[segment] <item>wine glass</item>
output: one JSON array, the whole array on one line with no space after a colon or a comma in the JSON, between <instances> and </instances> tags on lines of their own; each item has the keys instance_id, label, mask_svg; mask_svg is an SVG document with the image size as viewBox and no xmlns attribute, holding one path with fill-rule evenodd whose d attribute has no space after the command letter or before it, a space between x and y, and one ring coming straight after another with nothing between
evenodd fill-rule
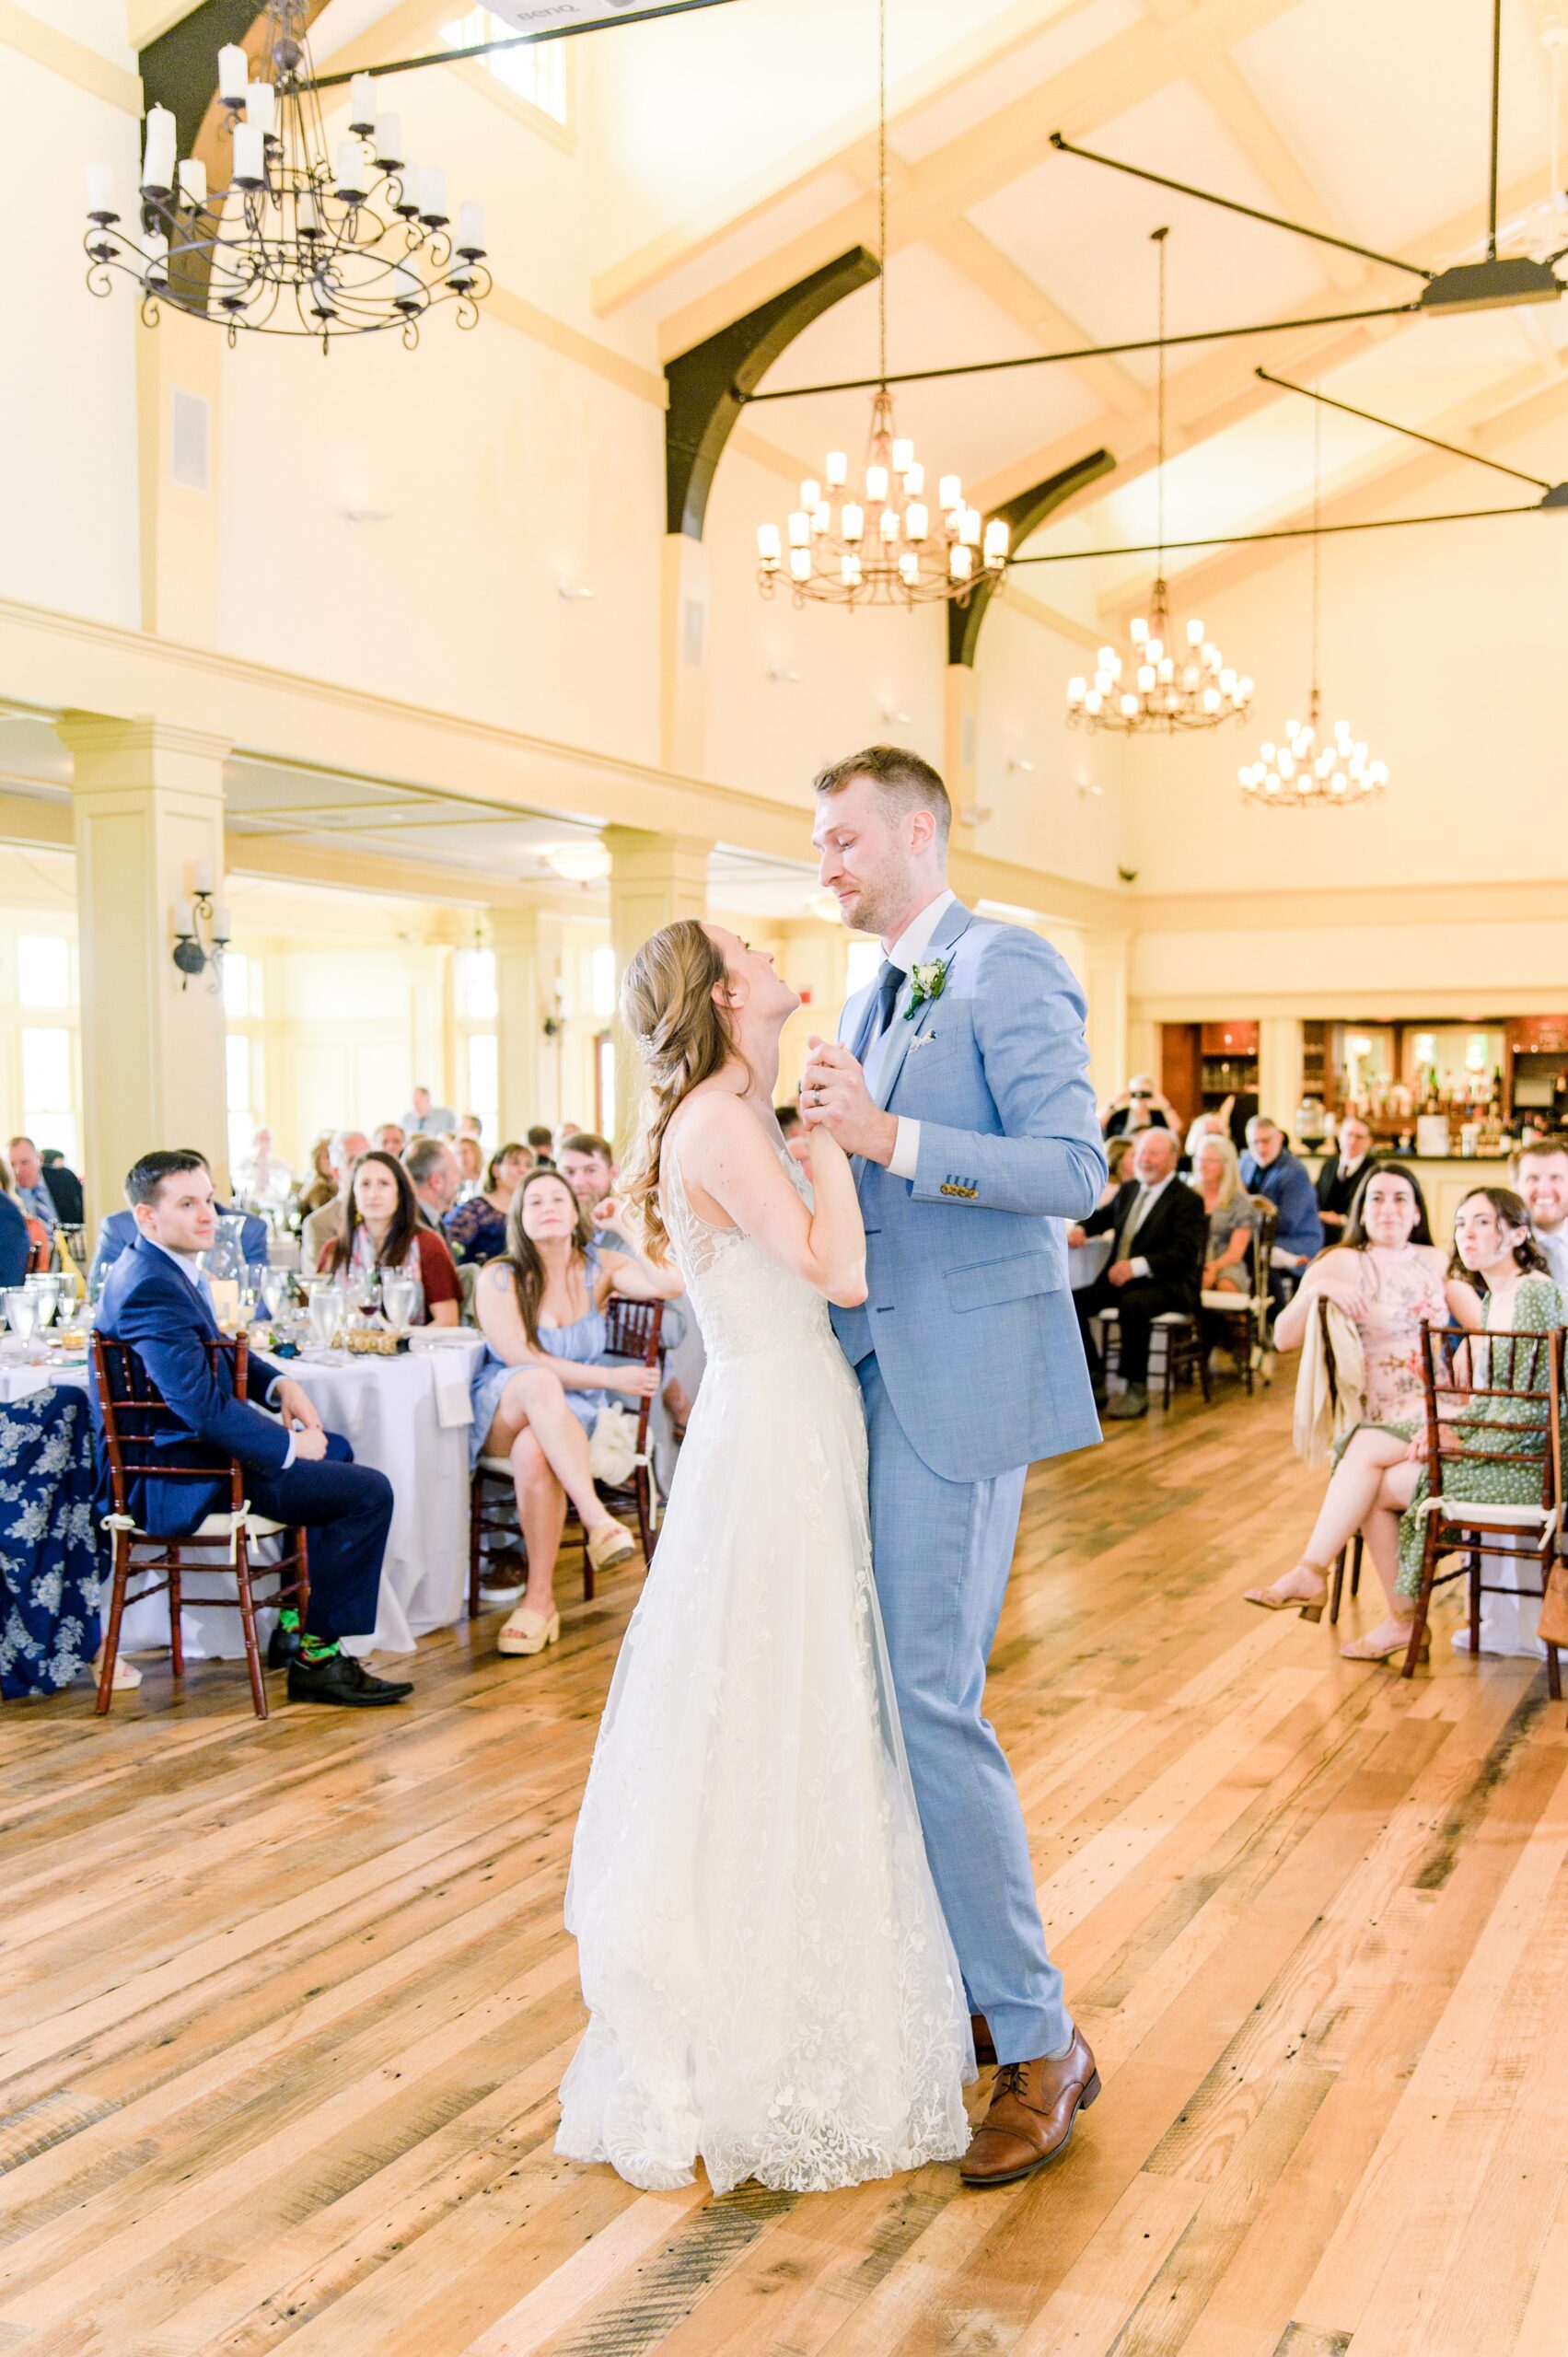
<instances>
[{"instance_id":1,"label":"wine glass","mask_svg":"<svg viewBox=\"0 0 1568 2357\"><path fill-rule=\"evenodd\" d=\"M262 1300L269 1316L275 1319L282 1316L290 1300L291 1280L289 1272L285 1269L269 1267L261 1273L260 1289Z\"/></svg>"},{"instance_id":2,"label":"wine glass","mask_svg":"<svg viewBox=\"0 0 1568 2357\"><path fill-rule=\"evenodd\" d=\"M47 1328L54 1318L57 1297L54 1276L48 1273L37 1273L27 1277L24 1282L24 1289L33 1304L36 1329Z\"/></svg>"}]
</instances>

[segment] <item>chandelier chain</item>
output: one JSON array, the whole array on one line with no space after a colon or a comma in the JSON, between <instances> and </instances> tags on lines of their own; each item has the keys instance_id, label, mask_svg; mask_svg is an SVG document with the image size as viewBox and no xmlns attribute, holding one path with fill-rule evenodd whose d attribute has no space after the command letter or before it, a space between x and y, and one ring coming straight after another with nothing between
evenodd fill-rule
<instances>
[{"instance_id":1,"label":"chandelier chain","mask_svg":"<svg viewBox=\"0 0 1568 2357\"><path fill-rule=\"evenodd\" d=\"M1313 510L1311 608L1311 717L1316 724L1318 714L1319 694L1319 622L1321 537L1320 532L1320 471L1321 409L1314 408L1313 479Z\"/></svg>"},{"instance_id":2,"label":"chandelier chain","mask_svg":"<svg viewBox=\"0 0 1568 2357\"><path fill-rule=\"evenodd\" d=\"M887 0L877 0L878 63L877 70L878 107L877 176L878 203L878 374L885 387L888 371L887 308L888 213L886 28Z\"/></svg>"},{"instance_id":3,"label":"chandelier chain","mask_svg":"<svg viewBox=\"0 0 1568 2357\"><path fill-rule=\"evenodd\" d=\"M1158 329L1156 423L1157 464L1156 469L1156 538L1158 544L1156 579L1164 581L1166 425L1166 377L1167 281L1166 246L1169 228L1163 226L1151 233L1158 252Z\"/></svg>"}]
</instances>

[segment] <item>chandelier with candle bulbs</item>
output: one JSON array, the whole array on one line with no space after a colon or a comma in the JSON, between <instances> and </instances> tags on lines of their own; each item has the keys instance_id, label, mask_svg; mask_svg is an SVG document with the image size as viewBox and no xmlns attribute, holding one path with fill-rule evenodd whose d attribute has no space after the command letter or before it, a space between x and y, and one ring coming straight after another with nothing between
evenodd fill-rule
<instances>
[{"instance_id":1,"label":"chandelier with candle bulbs","mask_svg":"<svg viewBox=\"0 0 1568 2357\"><path fill-rule=\"evenodd\" d=\"M1320 555L1321 409L1314 407L1311 622L1311 672L1307 720L1287 718L1283 743L1263 742L1257 761L1242 766L1238 773L1244 801L1264 808L1349 807L1381 795L1390 775L1386 762L1370 758L1366 742L1357 739L1342 716L1324 730L1318 674Z\"/></svg>"},{"instance_id":2,"label":"chandelier with candle bulbs","mask_svg":"<svg viewBox=\"0 0 1568 2357\"><path fill-rule=\"evenodd\" d=\"M1109 644L1098 648L1093 676L1076 675L1068 681L1068 723L1125 734L1176 733L1212 728L1248 715L1254 682L1228 665L1199 619L1189 619L1179 633L1172 621L1164 568L1164 482L1166 446L1166 226L1150 233L1158 253L1158 300L1156 482L1156 567L1148 615L1130 624L1131 651L1126 656Z\"/></svg>"},{"instance_id":3,"label":"chandelier with candle bulbs","mask_svg":"<svg viewBox=\"0 0 1568 2357\"><path fill-rule=\"evenodd\" d=\"M878 0L878 387L874 394L862 491L850 490L847 453L829 451L821 479L802 480L799 507L790 514L784 532L772 521L758 527L759 583L763 594L771 597L779 579L787 580L796 602L912 605L936 600L967 598L978 580L1003 575L1010 553L1010 528L1000 517L987 521L966 501L957 474L941 475L933 503L912 439L898 435L888 375L887 315L888 197L886 63L886 0Z\"/></svg>"},{"instance_id":4,"label":"chandelier with candle bulbs","mask_svg":"<svg viewBox=\"0 0 1568 2357\"><path fill-rule=\"evenodd\" d=\"M324 349L343 336L398 328L406 345L417 343L420 319L437 304L453 301L459 327L477 325L479 302L490 292L482 206L465 202L452 225L443 168L416 167L405 155L400 115L377 110L374 76L356 73L351 82L348 133L330 154L305 31L309 0L268 0L260 79L250 79L248 53L232 43L217 52L221 133L232 144L229 182L212 191L200 158L176 159L177 118L162 105L149 109L140 180L127 226L109 166L88 168L87 284L95 294L108 296L116 272L140 283L148 324L156 323L160 297L226 327L231 345L241 329L318 338Z\"/></svg>"}]
</instances>

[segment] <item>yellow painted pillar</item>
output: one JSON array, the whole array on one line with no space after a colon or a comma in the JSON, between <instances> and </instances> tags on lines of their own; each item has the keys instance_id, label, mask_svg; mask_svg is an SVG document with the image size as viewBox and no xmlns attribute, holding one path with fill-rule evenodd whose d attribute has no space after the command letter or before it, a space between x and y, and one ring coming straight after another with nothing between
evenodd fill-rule
<instances>
[{"instance_id":1,"label":"yellow painted pillar","mask_svg":"<svg viewBox=\"0 0 1568 2357\"><path fill-rule=\"evenodd\" d=\"M707 911L707 863L712 845L701 839L612 826L604 830L604 841L611 854L610 884L611 939L614 950L617 990L628 962L641 944L662 926L682 917L704 917ZM615 1024L616 1053L615 1131L622 1146L630 1136L641 1086L641 1064L618 1019Z\"/></svg>"},{"instance_id":2,"label":"yellow painted pillar","mask_svg":"<svg viewBox=\"0 0 1568 2357\"><path fill-rule=\"evenodd\" d=\"M161 305L158 330L136 335L142 628L150 633L194 645L215 645L219 596L218 438L226 341L207 321L187 317L173 301Z\"/></svg>"},{"instance_id":3,"label":"yellow painted pillar","mask_svg":"<svg viewBox=\"0 0 1568 2357\"><path fill-rule=\"evenodd\" d=\"M1275 1016L1263 1017L1260 1024L1259 1056L1259 1109L1280 1124L1295 1140L1296 1116L1304 1088L1303 1072L1304 1066L1302 1025L1299 1018Z\"/></svg>"},{"instance_id":4,"label":"yellow painted pillar","mask_svg":"<svg viewBox=\"0 0 1568 2357\"><path fill-rule=\"evenodd\" d=\"M806 1064L808 1040L813 1035L830 1039L837 1036L838 1021L847 993L847 966L851 935L841 923L814 920L791 921L780 927L776 958L782 974L802 995L803 1004L786 1022L781 1039L780 1071L776 1102L793 1102Z\"/></svg>"},{"instance_id":5,"label":"yellow painted pillar","mask_svg":"<svg viewBox=\"0 0 1568 2357\"><path fill-rule=\"evenodd\" d=\"M1086 1034L1089 1051L1091 1083L1101 1103L1118 1094L1125 1086L1130 1071L1129 973L1130 933L1118 929L1090 929L1083 936L1083 977L1087 1004ZM1157 1059L1147 1066L1158 1075Z\"/></svg>"},{"instance_id":6,"label":"yellow painted pillar","mask_svg":"<svg viewBox=\"0 0 1568 2357\"><path fill-rule=\"evenodd\" d=\"M173 966L174 907L208 881L215 906L224 900L224 759L229 749L224 739L148 717L129 719L71 712L57 726L72 758L79 932L86 1179L92 1214L121 1207L123 1175L143 1152L193 1145L208 1155L221 1192L228 1186L224 1004L212 970L188 979Z\"/></svg>"},{"instance_id":7,"label":"yellow painted pillar","mask_svg":"<svg viewBox=\"0 0 1568 2357\"><path fill-rule=\"evenodd\" d=\"M541 1064L547 1007L541 969L540 912L536 909L497 909L490 912L490 935L495 958L501 1138L505 1141L524 1139L528 1126L552 1117L546 1108Z\"/></svg>"},{"instance_id":8,"label":"yellow painted pillar","mask_svg":"<svg viewBox=\"0 0 1568 2357\"><path fill-rule=\"evenodd\" d=\"M689 777L704 774L709 589L709 563L704 544L682 533L670 533L665 538L661 580L661 758L664 768Z\"/></svg>"},{"instance_id":9,"label":"yellow painted pillar","mask_svg":"<svg viewBox=\"0 0 1568 2357\"><path fill-rule=\"evenodd\" d=\"M974 668L961 664L948 664L944 676L944 735L943 774L957 821L972 823L978 806L978 728L979 686Z\"/></svg>"}]
</instances>

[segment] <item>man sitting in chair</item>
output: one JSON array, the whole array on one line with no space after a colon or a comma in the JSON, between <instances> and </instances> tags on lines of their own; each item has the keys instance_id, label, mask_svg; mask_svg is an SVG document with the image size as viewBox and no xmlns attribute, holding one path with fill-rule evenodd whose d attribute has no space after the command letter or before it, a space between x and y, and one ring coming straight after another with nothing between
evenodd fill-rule
<instances>
[{"instance_id":1,"label":"man sitting in chair","mask_svg":"<svg viewBox=\"0 0 1568 2357\"><path fill-rule=\"evenodd\" d=\"M340 1650L340 1640L374 1630L382 1562L393 1505L391 1487L380 1471L354 1464L347 1441L328 1433L304 1387L255 1353L249 1357L250 1380L278 1418L235 1396L230 1368L206 1348L221 1332L198 1259L215 1240L214 1190L204 1159L192 1149L149 1153L137 1161L124 1182L138 1236L108 1271L95 1322L105 1338L130 1345L183 1431L168 1439L188 1464L196 1446L212 1454L213 1487L145 1476L133 1479L128 1504L141 1527L165 1539L191 1536L209 1513L227 1508L229 1458L244 1467L249 1502L260 1514L308 1533L309 1597L304 1630L285 1609L269 1651L269 1666L287 1665L289 1700L361 1708L393 1703L412 1692L410 1684L380 1680ZM109 1482L101 1404L94 1389L91 1401L101 1488Z\"/></svg>"},{"instance_id":2,"label":"man sitting in chair","mask_svg":"<svg viewBox=\"0 0 1568 2357\"><path fill-rule=\"evenodd\" d=\"M1073 1245L1107 1231L1114 1237L1110 1263L1094 1283L1073 1294L1096 1399L1110 1420L1136 1419L1148 1411L1147 1376L1152 1321L1167 1311L1198 1313L1202 1263L1207 1239L1207 1218L1201 1198L1176 1175L1180 1140L1166 1128L1146 1128L1140 1132L1134 1156L1135 1176L1068 1236ZM1106 1309L1115 1309L1119 1322L1120 1368L1126 1390L1107 1407L1103 1363L1090 1321Z\"/></svg>"}]
</instances>

